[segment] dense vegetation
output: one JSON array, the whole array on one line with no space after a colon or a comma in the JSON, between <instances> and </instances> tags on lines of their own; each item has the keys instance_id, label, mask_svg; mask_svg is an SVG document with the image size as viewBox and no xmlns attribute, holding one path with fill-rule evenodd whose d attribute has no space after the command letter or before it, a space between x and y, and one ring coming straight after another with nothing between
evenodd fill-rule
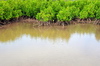
<instances>
[{"instance_id":1,"label":"dense vegetation","mask_svg":"<svg viewBox=\"0 0 100 66\"><path fill-rule=\"evenodd\" d=\"M94 20L100 19L100 1L98 0L71 0L73 1L69 0L0 0L0 20L1 22L7 20L16 19L14 18L18 19L20 17L27 17L25 16L36 19L40 21L47 22L55 22L57 21L64 22L68 21L67 22L72 20L79 19L85 19L83 20L91 19L89 20L96 19Z\"/></svg>"}]
</instances>

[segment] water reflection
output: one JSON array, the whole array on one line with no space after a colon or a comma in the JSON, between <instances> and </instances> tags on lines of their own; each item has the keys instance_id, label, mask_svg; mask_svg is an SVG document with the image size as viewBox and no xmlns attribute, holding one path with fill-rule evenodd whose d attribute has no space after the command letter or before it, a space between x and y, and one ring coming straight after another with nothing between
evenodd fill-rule
<instances>
[{"instance_id":1,"label":"water reflection","mask_svg":"<svg viewBox=\"0 0 100 66\"><path fill-rule=\"evenodd\" d=\"M0 29L0 42L4 42L13 41L17 39L18 39L24 35L30 35L32 37L36 37L34 38L40 37L44 39L48 38L52 40L54 40L58 38L64 39L64 40L68 41L69 40L71 35L75 33L84 34L92 34L92 32L95 36L97 40L100 40L100 33L99 35L100 31L100 26L92 25L88 24L90 25L74 25L66 26L65 28L59 27L40 27L36 28L32 26L34 25L27 23L28 24L24 23L18 23L14 24L11 24L13 25L6 27L8 28Z\"/></svg>"},{"instance_id":2,"label":"water reflection","mask_svg":"<svg viewBox=\"0 0 100 66\"><path fill-rule=\"evenodd\" d=\"M7 28L0 29L0 66L100 66L100 30L100 26L93 25L87 24L89 25L73 25L67 26L64 28L57 26L59 27L33 27L33 25L28 23L18 23L14 24L6 26Z\"/></svg>"}]
</instances>

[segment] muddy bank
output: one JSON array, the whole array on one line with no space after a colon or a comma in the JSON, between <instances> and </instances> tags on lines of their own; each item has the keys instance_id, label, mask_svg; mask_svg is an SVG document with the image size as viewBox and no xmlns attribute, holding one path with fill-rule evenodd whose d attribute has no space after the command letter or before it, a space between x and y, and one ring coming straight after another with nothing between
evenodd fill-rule
<instances>
[{"instance_id":1,"label":"muddy bank","mask_svg":"<svg viewBox=\"0 0 100 66\"><path fill-rule=\"evenodd\" d=\"M33 23L35 27L36 26L48 26L52 25L57 26L64 26L72 24L91 24L100 25L100 19L96 20L98 19L74 19L70 21L56 21L58 20L53 21L43 22L44 21L39 21L33 18L25 17L19 17L21 18L17 18L9 20L0 20L0 25L4 25L9 24L16 22L26 22Z\"/></svg>"},{"instance_id":2,"label":"muddy bank","mask_svg":"<svg viewBox=\"0 0 100 66\"><path fill-rule=\"evenodd\" d=\"M99 20L95 19L74 19L70 21L55 21L57 20L53 21L43 22L44 21L39 21L35 19L31 18L29 18L21 20L21 22L30 22L38 25L39 26L47 26L51 25L60 26L64 26L72 24L91 24L100 25L100 18Z\"/></svg>"}]
</instances>

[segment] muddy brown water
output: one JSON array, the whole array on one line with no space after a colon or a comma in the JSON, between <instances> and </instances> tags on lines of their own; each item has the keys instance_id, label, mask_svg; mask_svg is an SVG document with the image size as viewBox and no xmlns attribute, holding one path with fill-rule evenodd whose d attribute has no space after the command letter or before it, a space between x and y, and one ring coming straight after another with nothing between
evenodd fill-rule
<instances>
[{"instance_id":1,"label":"muddy brown water","mask_svg":"<svg viewBox=\"0 0 100 66\"><path fill-rule=\"evenodd\" d=\"M75 25L70 25L65 27L57 26L53 27L55 26L36 27L34 27L32 23L14 23L12 24L7 26L0 29L0 66L100 66L100 26L88 24L80 25L79 24Z\"/></svg>"}]
</instances>

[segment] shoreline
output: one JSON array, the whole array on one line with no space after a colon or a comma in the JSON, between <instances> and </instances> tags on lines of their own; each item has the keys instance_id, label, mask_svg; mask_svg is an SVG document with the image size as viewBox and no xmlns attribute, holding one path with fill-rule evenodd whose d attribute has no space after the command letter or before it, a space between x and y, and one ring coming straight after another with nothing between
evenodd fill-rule
<instances>
[{"instance_id":1,"label":"shoreline","mask_svg":"<svg viewBox=\"0 0 100 66\"><path fill-rule=\"evenodd\" d=\"M36 26L48 26L52 25L57 26L64 26L72 24L91 24L100 25L100 19L96 20L97 19L74 19L70 21L51 21L45 22L37 20L37 19L26 17L22 18L24 17L19 17L21 18L17 18L9 20L4 20L0 21L0 25L5 25L10 24L16 22L26 22L33 23L35 27Z\"/></svg>"}]
</instances>

